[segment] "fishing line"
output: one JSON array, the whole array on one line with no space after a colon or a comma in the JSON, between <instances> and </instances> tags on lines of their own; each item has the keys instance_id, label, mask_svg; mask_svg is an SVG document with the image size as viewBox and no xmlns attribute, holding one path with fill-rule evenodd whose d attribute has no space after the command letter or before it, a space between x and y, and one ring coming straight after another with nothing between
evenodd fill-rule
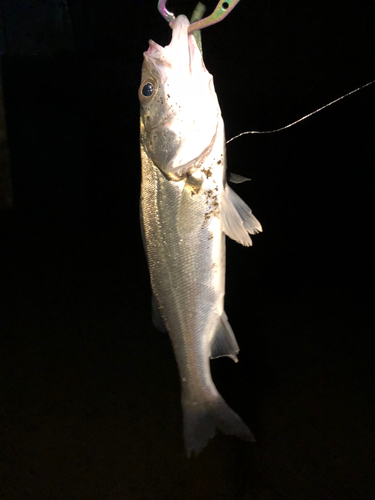
<instances>
[{"instance_id":1,"label":"fishing line","mask_svg":"<svg viewBox=\"0 0 375 500\"><path fill-rule=\"evenodd\" d=\"M246 131L239 134L233 137L226 142L227 144L236 139L244 135L251 134L269 134L279 132L291 127L302 121L319 112L337 102L344 98L353 94L362 89L363 89L372 84L375 83L375 80L367 83L353 90L342 96L319 108L314 111L283 127L271 130L263 131Z\"/></svg>"}]
</instances>

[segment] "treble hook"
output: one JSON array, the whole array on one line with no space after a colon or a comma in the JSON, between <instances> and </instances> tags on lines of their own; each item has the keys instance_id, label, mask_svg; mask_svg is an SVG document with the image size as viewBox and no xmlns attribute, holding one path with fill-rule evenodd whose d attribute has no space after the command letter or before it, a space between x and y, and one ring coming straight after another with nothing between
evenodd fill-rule
<instances>
[{"instance_id":1,"label":"treble hook","mask_svg":"<svg viewBox=\"0 0 375 500\"><path fill-rule=\"evenodd\" d=\"M227 16L240 0L220 0L213 13L209 16L193 23L189 26L188 31L190 33L196 30L200 30L204 28L212 25L221 21ZM166 5L166 0L159 0L158 5L158 9L161 14L164 18L169 24L173 23L175 20L175 15L167 10Z\"/></svg>"}]
</instances>

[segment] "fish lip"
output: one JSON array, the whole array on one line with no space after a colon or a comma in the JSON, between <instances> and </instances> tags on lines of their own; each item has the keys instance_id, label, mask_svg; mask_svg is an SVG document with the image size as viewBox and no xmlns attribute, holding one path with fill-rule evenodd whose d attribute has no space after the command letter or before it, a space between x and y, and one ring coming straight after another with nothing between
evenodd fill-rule
<instances>
[{"instance_id":1,"label":"fish lip","mask_svg":"<svg viewBox=\"0 0 375 500\"><path fill-rule=\"evenodd\" d=\"M144 57L149 59L151 58L156 60L160 60L160 55L164 53L165 47L162 46L158 44L151 39L148 41L149 45L148 50L143 53Z\"/></svg>"},{"instance_id":2,"label":"fish lip","mask_svg":"<svg viewBox=\"0 0 375 500\"><path fill-rule=\"evenodd\" d=\"M149 40L149 46L147 50L143 53L143 57L147 64L151 64L158 73L161 78L160 72L157 65L165 66L172 69L172 65L163 55L164 48L162 47L152 40Z\"/></svg>"}]
</instances>

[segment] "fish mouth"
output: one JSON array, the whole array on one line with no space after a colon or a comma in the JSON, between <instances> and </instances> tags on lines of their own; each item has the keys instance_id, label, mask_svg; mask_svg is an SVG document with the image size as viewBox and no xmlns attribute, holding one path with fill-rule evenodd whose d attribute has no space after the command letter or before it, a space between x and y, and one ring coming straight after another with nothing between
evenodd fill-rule
<instances>
[{"instance_id":1,"label":"fish mouth","mask_svg":"<svg viewBox=\"0 0 375 500\"><path fill-rule=\"evenodd\" d=\"M146 52L143 54L146 61L154 65L157 63L171 68L172 66L171 64L165 56L165 52L166 48L163 47L150 39L149 42L149 46Z\"/></svg>"},{"instance_id":2,"label":"fish mouth","mask_svg":"<svg viewBox=\"0 0 375 500\"><path fill-rule=\"evenodd\" d=\"M167 68L170 69L174 68L177 69L187 68L190 72L194 71L193 67L201 66L205 67L202 58L197 46L193 42L194 38L193 34L188 33L189 21L184 15L180 15L174 22L172 26L172 38L170 44L164 47L149 39L149 46L144 55L145 60L150 63L161 73ZM200 64L195 64L195 60L199 60Z\"/></svg>"}]
</instances>

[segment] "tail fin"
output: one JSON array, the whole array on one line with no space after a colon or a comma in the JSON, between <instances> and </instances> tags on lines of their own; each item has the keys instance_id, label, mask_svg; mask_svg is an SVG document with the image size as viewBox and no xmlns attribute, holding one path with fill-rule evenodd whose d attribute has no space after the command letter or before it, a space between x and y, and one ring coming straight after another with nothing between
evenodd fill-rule
<instances>
[{"instance_id":1,"label":"tail fin","mask_svg":"<svg viewBox=\"0 0 375 500\"><path fill-rule=\"evenodd\" d=\"M201 403L182 402L184 427L184 438L187 455L189 458L193 450L198 455L216 433L216 428L225 434L230 435L234 435L243 440L250 441L255 441L253 434L239 416L229 407L221 396L218 393L215 399Z\"/></svg>"}]
</instances>

